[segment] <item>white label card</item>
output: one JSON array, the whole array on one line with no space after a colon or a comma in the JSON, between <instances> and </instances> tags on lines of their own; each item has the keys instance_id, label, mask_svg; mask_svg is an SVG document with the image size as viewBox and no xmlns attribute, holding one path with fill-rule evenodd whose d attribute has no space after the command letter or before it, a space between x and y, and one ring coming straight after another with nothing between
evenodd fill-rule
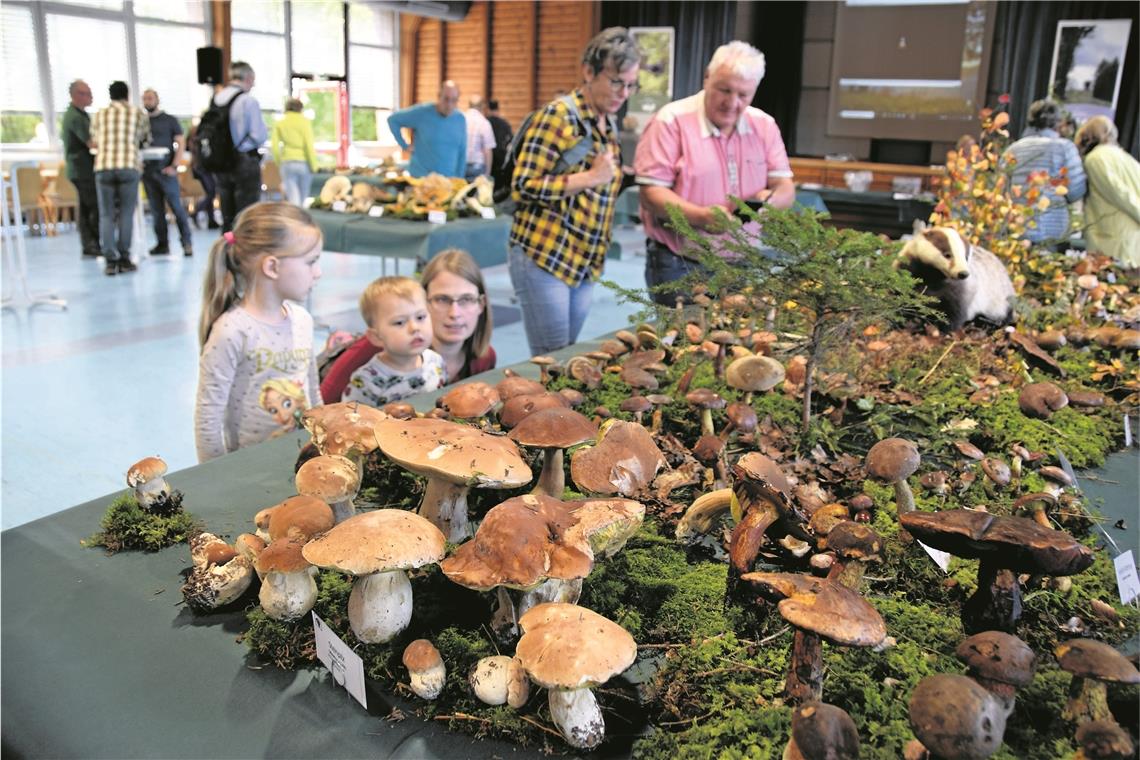
<instances>
[{"instance_id":1,"label":"white label card","mask_svg":"<svg viewBox=\"0 0 1140 760\"><path fill-rule=\"evenodd\" d=\"M347 209L347 202L342 200L338 200L333 202L332 206L332 210L338 212L345 212Z\"/></svg>"},{"instance_id":2,"label":"white label card","mask_svg":"<svg viewBox=\"0 0 1140 760\"><path fill-rule=\"evenodd\" d=\"M384 212L384 207L379 205L375 205L370 208L368 214L371 217L379 217L383 216Z\"/></svg>"},{"instance_id":3,"label":"white label card","mask_svg":"<svg viewBox=\"0 0 1140 760\"><path fill-rule=\"evenodd\" d=\"M1132 551L1131 548L1114 558L1114 563L1120 598L1123 604L1128 604L1140 595L1140 581Z\"/></svg>"},{"instance_id":4,"label":"white label card","mask_svg":"<svg viewBox=\"0 0 1140 760\"><path fill-rule=\"evenodd\" d=\"M311 197L306 197L303 201L302 206L305 210L311 208L316 198L309 196Z\"/></svg>"},{"instance_id":5,"label":"white label card","mask_svg":"<svg viewBox=\"0 0 1140 760\"><path fill-rule=\"evenodd\" d=\"M1130 417L1126 414L1124 416L1124 423L1125 445L1126 448L1131 448L1132 444L1132 433Z\"/></svg>"},{"instance_id":6,"label":"white label card","mask_svg":"<svg viewBox=\"0 0 1140 760\"><path fill-rule=\"evenodd\" d=\"M432 210L428 212L427 219L428 223L439 224L447 223L447 215L445 211L439 210Z\"/></svg>"},{"instance_id":7,"label":"white label card","mask_svg":"<svg viewBox=\"0 0 1140 760\"><path fill-rule=\"evenodd\" d=\"M480 209L480 214L482 218L487 220L491 220L495 219L495 210L492 208L484 207Z\"/></svg>"},{"instance_id":8,"label":"white label card","mask_svg":"<svg viewBox=\"0 0 1140 760\"><path fill-rule=\"evenodd\" d=\"M944 573L949 574L949 563L952 555L947 552L933 548L920 541L918 542Z\"/></svg>"},{"instance_id":9,"label":"white label card","mask_svg":"<svg viewBox=\"0 0 1140 760\"><path fill-rule=\"evenodd\" d=\"M342 686L367 710L367 700L365 690L365 679L362 659L347 646L324 622L315 612L312 613L317 657L329 670L337 684Z\"/></svg>"}]
</instances>

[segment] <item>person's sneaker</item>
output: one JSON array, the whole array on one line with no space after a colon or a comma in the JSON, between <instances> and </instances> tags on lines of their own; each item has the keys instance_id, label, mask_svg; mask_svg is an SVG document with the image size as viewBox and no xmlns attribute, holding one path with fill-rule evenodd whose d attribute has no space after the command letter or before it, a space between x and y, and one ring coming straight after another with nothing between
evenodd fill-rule
<instances>
[{"instance_id":1,"label":"person's sneaker","mask_svg":"<svg viewBox=\"0 0 1140 760\"><path fill-rule=\"evenodd\" d=\"M157 245L149 251L150 255L166 255L170 253L169 247L166 245Z\"/></svg>"},{"instance_id":2,"label":"person's sneaker","mask_svg":"<svg viewBox=\"0 0 1140 760\"><path fill-rule=\"evenodd\" d=\"M193 252L192 248L187 246L183 248L183 252L185 257L191 257L193 256Z\"/></svg>"},{"instance_id":3,"label":"person's sneaker","mask_svg":"<svg viewBox=\"0 0 1140 760\"><path fill-rule=\"evenodd\" d=\"M137 265L133 263L130 259L120 259L117 263L117 268L119 273L133 272L137 270Z\"/></svg>"},{"instance_id":4,"label":"person's sneaker","mask_svg":"<svg viewBox=\"0 0 1140 760\"><path fill-rule=\"evenodd\" d=\"M104 271L106 276L113 276L117 274L119 270L117 261L111 261L106 264Z\"/></svg>"}]
</instances>

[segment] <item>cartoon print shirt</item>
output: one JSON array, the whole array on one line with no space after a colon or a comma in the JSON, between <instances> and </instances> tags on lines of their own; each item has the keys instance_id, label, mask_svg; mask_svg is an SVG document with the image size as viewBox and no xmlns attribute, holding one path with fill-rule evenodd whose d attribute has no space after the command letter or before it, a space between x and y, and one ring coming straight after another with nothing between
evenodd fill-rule
<instances>
[{"instance_id":1,"label":"cartoon print shirt","mask_svg":"<svg viewBox=\"0 0 1140 760\"><path fill-rule=\"evenodd\" d=\"M277 324L262 323L240 306L232 308L216 320L199 360L199 376L195 415L195 436L198 459L202 462L285 433L297 427L300 413L311 406L320 405L319 384L313 349L313 319L300 305L285 302L286 318Z\"/></svg>"},{"instance_id":2,"label":"cartoon print shirt","mask_svg":"<svg viewBox=\"0 0 1140 760\"><path fill-rule=\"evenodd\" d=\"M432 349L425 349L422 355L422 363L419 368L410 372L400 372L381 361L379 353L353 372L343 394L342 401L358 401L377 408L419 393L435 390L444 384L445 369L442 357Z\"/></svg>"}]
</instances>

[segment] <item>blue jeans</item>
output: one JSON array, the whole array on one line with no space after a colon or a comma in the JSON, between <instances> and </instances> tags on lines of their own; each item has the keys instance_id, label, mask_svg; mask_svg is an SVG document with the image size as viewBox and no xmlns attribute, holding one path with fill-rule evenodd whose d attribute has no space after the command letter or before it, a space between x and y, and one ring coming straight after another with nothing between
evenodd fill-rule
<instances>
[{"instance_id":1,"label":"blue jeans","mask_svg":"<svg viewBox=\"0 0 1140 760\"><path fill-rule=\"evenodd\" d=\"M192 247L192 240L188 214L182 205L177 174L169 175L162 172L160 166L149 166L145 168L142 180L148 199L158 246L167 249L169 241L165 205L169 206L175 217L182 246L186 251Z\"/></svg>"},{"instance_id":2,"label":"blue jeans","mask_svg":"<svg viewBox=\"0 0 1140 760\"><path fill-rule=\"evenodd\" d=\"M586 279L576 287L571 287L537 265L518 245L511 247L508 256L509 275L521 308L526 336L532 355L546 354L576 342L590 308L594 283Z\"/></svg>"},{"instance_id":3,"label":"blue jeans","mask_svg":"<svg viewBox=\"0 0 1140 760\"><path fill-rule=\"evenodd\" d=\"M135 169L114 169L98 171L95 175L99 207L99 222L101 249L108 262L130 259L134 215L138 200L139 171Z\"/></svg>"},{"instance_id":4,"label":"blue jeans","mask_svg":"<svg viewBox=\"0 0 1140 760\"><path fill-rule=\"evenodd\" d=\"M312 176L308 163L304 161L286 161L281 163L280 172L282 177L285 200L294 205L300 207L306 197L310 195Z\"/></svg>"},{"instance_id":5,"label":"blue jeans","mask_svg":"<svg viewBox=\"0 0 1140 760\"><path fill-rule=\"evenodd\" d=\"M677 291L668 293L656 292L651 290L656 286L679 280L693 272L707 273L707 269L695 261L678 256L666 246L648 237L646 243L646 255L645 278L647 287L653 300L658 304L669 307L674 307L679 296L685 304L692 303L691 297L682 291Z\"/></svg>"}]
</instances>

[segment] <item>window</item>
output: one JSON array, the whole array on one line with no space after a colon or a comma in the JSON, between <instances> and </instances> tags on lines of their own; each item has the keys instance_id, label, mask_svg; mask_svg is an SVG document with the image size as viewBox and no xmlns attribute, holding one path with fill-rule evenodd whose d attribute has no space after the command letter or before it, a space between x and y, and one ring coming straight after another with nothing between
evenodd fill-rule
<instances>
[{"instance_id":1,"label":"window","mask_svg":"<svg viewBox=\"0 0 1140 760\"><path fill-rule=\"evenodd\" d=\"M106 20L79 16L50 13L46 16L47 44L51 70L51 100L57 114L62 114L69 105L68 84L77 79L82 79L90 85L94 99L92 113L106 106L110 100L108 90L110 84L117 80L129 82L126 27L122 21ZM88 50L93 39L99 41L99 55L74 55L75 51ZM132 102L137 102L141 94L131 88Z\"/></svg>"},{"instance_id":2,"label":"window","mask_svg":"<svg viewBox=\"0 0 1140 760\"><path fill-rule=\"evenodd\" d=\"M255 72L256 82L253 94L264 108L272 112L283 111L285 98L289 95L285 38L283 36L233 31L231 61L244 61L250 64Z\"/></svg>"},{"instance_id":3,"label":"window","mask_svg":"<svg viewBox=\"0 0 1140 760\"><path fill-rule=\"evenodd\" d=\"M257 2L243 1L230 3L231 21L232 28L281 34L285 33L285 6L283 0L261 0Z\"/></svg>"},{"instance_id":4,"label":"window","mask_svg":"<svg viewBox=\"0 0 1140 760\"><path fill-rule=\"evenodd\" d=\"M395 43L395 14L361 3L351 3L349 17L350 41L354 43L389 47L393 47Z\"/></svg>"},{"instance_id":5,"label":"window","mask_svg":"<svg viewBox=\"0 0 1140 760\"><path fill-rule=\"evenodd\" d=\"M387 124L387 117L396 106L397 57L396 40L396 14L367 5L354 3L350 5L349 28L349 87L353 141L376 143L382 145L396 145Z\"/></svg>"},{"instance_id":6,"label":"window","mask_svg":"<svg viewBox=\"0 0 1140 760\"><path fill-rule=\"evenodd\" d=\"M134 0L134 13L136 17L154 18L168 21L201 25L206 21L205 12L206 3L199 0Z\"/></svg>"},{"instance_id":7,"label":"window","mask_svg":"<svg viewBox=\"0 0 1140 760\"><path fill-rule=\"evenodd\" d=\"M308 0L304 2L291 2L291 26L292 72L323 76L344 77L344 4L339 0Z\"/></svg>"},{"instance_id":8,"label":"window","mask_svg":"<svg viewBox=\"0 0 1140 760\"><path fill-rule=\"evenodd\" d=\"M196 61L196 49L207 44L203 27L181 26L141 23L136 24L137 64L141 98L142 90L153 87L159 95L161 108L172 115L182 117L200 114L208 107L212 90L209 86L198 84L196 66L187 65L187 61Z\"/></svg>"},{"instance_id":9,"label":"window","mask_svg":"<svg viewBox=\"0 0 1140 760\"><path fill-rule=\"evenodd\" d=\"M19 76L4 76L0 85L0 95L3 105L3 114L0 120L0 142L11 144L21 143L48 142L38 67L28 65L29 61L36 61L36 51L31 10L6 4L0 8L0 59L6 72L22 72Z\"/></svg>"}]
</instances>

